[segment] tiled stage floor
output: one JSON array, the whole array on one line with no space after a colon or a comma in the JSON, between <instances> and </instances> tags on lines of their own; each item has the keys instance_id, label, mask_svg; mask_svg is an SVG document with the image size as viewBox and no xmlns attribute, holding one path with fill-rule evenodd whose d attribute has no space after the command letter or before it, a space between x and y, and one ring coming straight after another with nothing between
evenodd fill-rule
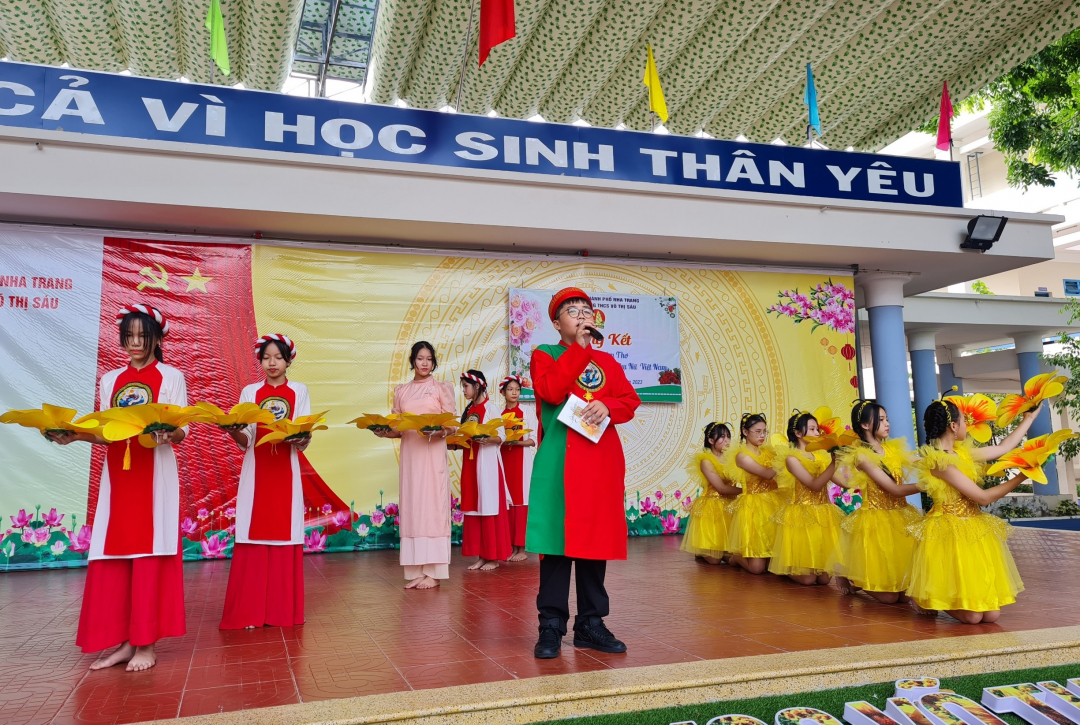
<instances>
[{"instance_id":1,"label":"tiled stage floor","mask_svg":"<svg viewBox=\"0 0 1080 725\"><path fill-rule=\"evenodd\" d=\"M534 604L537 561L505 566L494 573L466 572L456 549L451 581L435 592L404 592L395 551L311 556L306 558L307 624L297 628L223 632L218 630L228 570L226 561L186 564L188 633L186 637L159 645L159 665L148 673L128 674L120 667L93 673L86 670L94 656L80 654L73 643L85 570L0 574L0 723L119 723L397 691L634 666L1080 624L1080 578L1074 572L1080 557L1080 533L1017 529L1010 542L1028 589L1017 604L1006 609L999 625L963 626L947 618L916 617L905 607L886 607L861 597L842 598L833 588L805 588L771 576L754 577L731 568L702 565L678 551L678 537L631 539L629 561L611 564L608 579L613 611L608 626L630 646L625 656L576 651L567 642L561 660L537 661L531 655L536 630Z\"/></svg>"}]
</instances>

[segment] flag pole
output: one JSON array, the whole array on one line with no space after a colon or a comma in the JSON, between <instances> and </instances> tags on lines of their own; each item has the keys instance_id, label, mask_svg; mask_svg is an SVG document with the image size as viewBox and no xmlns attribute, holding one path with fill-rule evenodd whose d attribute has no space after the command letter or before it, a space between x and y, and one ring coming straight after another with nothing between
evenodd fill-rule
<instances>
[{"instance_id":1,"label":"flag pole","mask_svg":"<svg viewBox=\"0 0 1080 725\"><path fill-rule=\"evenodd\" d=\"M457 91L455 106L455 111L461 112L461 96L465 78L467 61L470 53L471 30L475 11L476 0L472 0L470 6L469 20L466 31L464 56L463 56L461 74Z\"/></svg>"}]
</instances>

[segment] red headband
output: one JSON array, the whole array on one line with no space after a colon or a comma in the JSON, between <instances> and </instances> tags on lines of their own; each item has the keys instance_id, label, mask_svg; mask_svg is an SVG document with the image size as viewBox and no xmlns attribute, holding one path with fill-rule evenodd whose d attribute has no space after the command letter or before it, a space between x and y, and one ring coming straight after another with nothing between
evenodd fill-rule
<instances>
[{"instance_id":1,"label":"red headband","mask_svg":"<svg viewBox=\"0 0 1080 725\"><path fill-rule=\"evenodd\" d=\"M519 386L523 388L524 386L522 377L518 375L508 375L502 380L499 385L499 390L501 391L505 390L506 387L509 382L516 382Z\"/></svg>"},{"instance_id":2,"label":"red headband","mask_svg":"<svg viewBox=\"0 0 1080 725\"><path fill-rule=\"evenodd\" d=\"M581 289L574 287L569 287L556 292L552 298L548 310L550 320L555 321L558 309L562 303L568 300L578 298L586 300L591 308L592 302L588 295Z\"/></svg>"},{"instance_id":3,"label":"red headband","mask_svg":"<svg viewBox=\"0 0 1080 725\"><path fill-rule=\"evenodd\" d=\"M283 343L288 347L290 354L290 359L294 360L297 354L295 345L289 337L281 334L268 334L261 337L254 343L255 351L257 358L261 353L262 349L265 344L272 341L277 341Z\"/></svg>"},{"instance_id":4,"label":"red headband","mask_svg":"<svg viewBox=\"0 0 1080 725\"><path fill-rule=\"evenodd\" d=\"M147 315L154 319L161 328L163 336L168 334L169 330L169 322L159 310L152 306L143 304L133 304L122 307L117 313L116 324L121 325L125 317L131 314L140 313Z\"/></svg>"},{"instance_id":5,"label":"red headband","mask_svg":"<svg viewBox=\"0 0 1080 725\"><path fill-rule=\"evenodd\" d=\"M479 386L486 391L487 385L485 381L478 377L470 373L466 372L461 374L460 379L463 381L468 381Z\"/></svg>"}]
</instances>

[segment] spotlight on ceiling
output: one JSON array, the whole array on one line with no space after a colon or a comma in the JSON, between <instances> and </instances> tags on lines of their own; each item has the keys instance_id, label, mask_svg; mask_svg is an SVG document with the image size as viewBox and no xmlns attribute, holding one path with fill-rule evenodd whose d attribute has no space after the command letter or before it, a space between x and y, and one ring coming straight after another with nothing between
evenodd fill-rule
<instances>
[{"instance_id":1,"label":"spotlight on ceiling","mask_svg":"<svg viewBox=\"0 0 1080 725\"><path fill-rule=\"evenodd\" d=\"M1008 220L1006 217L999 217L980 215L969 221L967 226L968 232L966 239L960 246L961 249L970 249L984 252L990 249L996 241L998 241Z\"/></svg>"}]
</instances>

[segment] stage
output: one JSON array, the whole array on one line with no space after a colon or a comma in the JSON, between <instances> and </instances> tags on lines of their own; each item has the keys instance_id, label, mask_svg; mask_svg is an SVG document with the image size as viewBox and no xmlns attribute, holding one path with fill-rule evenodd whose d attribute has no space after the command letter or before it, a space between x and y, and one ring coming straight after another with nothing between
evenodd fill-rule
<instances>
[{"instance_id":1,"label":"stage","mask_svg":"<svg viewBox=\"0 0 1080 725\"><path fill-rule=\"evenodd\" d=\"M188 635L158 645L158 665L148 673L125 673L121 667L89 673L93 655L80 654L74 643L85 569L38 571L0 575L0 722L12 725L35 723L122 723L527 678L780 653L921 641L947 652L946 638L1080 625L1080 577L1064 573L1080 559L1080 534L1018 528L1009 541L1028 590L1005 611L998 625L963 626L947 618L916 617L906 606L883 606L863 597L842 597L833 588L806 588L769 576L755 577L729 567L703 565L678 550L679 537L636 538L630 540L630 560L609 566L608 581L613 613L606 622L630 649L624 656L574 649L567 638L560 660L538 661L531 656L537 628L534 601L538 563L506 564L496 572L467 572L455 548L450 580L435 592L404 592L396 551L306 556L307 623L299 628L219 632L229 562L191 563L185 566Z\"/></svg>"}]
</instances>

